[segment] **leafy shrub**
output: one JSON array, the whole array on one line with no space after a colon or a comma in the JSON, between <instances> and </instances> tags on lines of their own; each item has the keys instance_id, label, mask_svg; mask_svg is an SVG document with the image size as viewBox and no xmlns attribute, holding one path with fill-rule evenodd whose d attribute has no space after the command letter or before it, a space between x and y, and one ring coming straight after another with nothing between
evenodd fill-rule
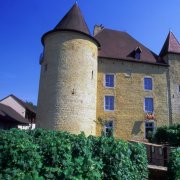
<instances>
[{"instance_id":1,"label":"leafy shrub","mask_svg":"<svg viewBox=\"0 0 180 180\"><path fill-rule=\"evenodd\" d=\"M125 142L121 140L117 140L112 137L95 137L93 136L85 137L84 133L77 135L73 135L69 133L48 130L38 129L31 131L13 130L7 131L0 131L0 179L65 179L80 180L87 179L91 180L98 179L102 179L106 180L113 179L133 179L140 180L147 179L147 162L146 151L143 145L139 144L133 144Z\"/></svg>"},{"instance_id":2,"label":"leafy shrub","mask_svg":"<svg viewBox=\"0 0 180 180\"><path fill-rule=\"evenodd\" d=\"M150 142L154 142L159 144L163 143L167 143L171 145L176 146L180 145L180 124L174 124L168 127L169 126L166 126L158 127L157 129L149 139Z\"/></svg>"},{"instance_id":3,"label":"leafy shrub","mask_svg":"<svg viewBox=\"0 0 180 180\"><path fill-rule=\"evenodd\" d=\"M38 177L38 172L42 166L41 159L41 157L38 152L39 147L37 144L33 144L32 141L32 137L23 131L17 130L18 129L14 129L10 131L0 131L0 179L22 179L26 176L33 177Z\"/></svg>"},{"instance_id":4,"label":"leafy shrub","mask_svg":"<svg viewBox=\"0 0 180 180\"><path fill-rule=\"evenodd\" d=\"M169 179L172 180L170 179L175 180L179 180L180 178L180 147L178 150L178 148L176 149L171 151L170 156L170 158L168 166Z\"/></svg>"}]
</instances>

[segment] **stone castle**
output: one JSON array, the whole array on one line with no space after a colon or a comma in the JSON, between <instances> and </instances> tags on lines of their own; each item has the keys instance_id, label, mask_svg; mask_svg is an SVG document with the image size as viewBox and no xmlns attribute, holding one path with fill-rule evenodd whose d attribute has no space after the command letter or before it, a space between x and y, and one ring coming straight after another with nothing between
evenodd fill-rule
<instances>
[{"instance_id":1,"label":"stone castle","mask_svg":"<svg viewBox=\"0 0 180 180\"><path fill-rule=\"evenodd\" d=\"M153 131L158 126L165 125L169 125L180 121L180 44L171 31L169 33L165 42L159 55L157 55L136 40L127 33L115 30L107 29L102 26L95 26L93 36L91 35L86 23L77 4L74 5L54 29L46 33L42 37L42 42L44 49L40 60L41 68L38 102L37 123L37 127L67 131L77 134L84 130L86 135L100 135L103 130L106 135L113 135L119 138L128 139L132 138L137 139L147 137L149 131Z\"/></svg>"}]
</instances>

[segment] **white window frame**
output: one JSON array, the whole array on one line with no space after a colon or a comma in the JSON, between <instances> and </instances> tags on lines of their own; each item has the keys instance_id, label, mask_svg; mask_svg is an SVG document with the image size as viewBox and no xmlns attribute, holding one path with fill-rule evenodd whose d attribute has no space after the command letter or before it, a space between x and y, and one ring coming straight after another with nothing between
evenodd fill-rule
<instances>
[{"instance_id":1,"label":"white window frame","mask_svg":"<svg viewBox=\"0 0 180 180\"><path fill-rule=\"evenodd\" d=\"M115 79L116 77L114 73L105 73L104 76L104 87L113 89L114 87L115 89L116 80ZM114 79L114 86L112 87L106 86L106 75L113 75Z\"/></svg>"},{"instance_id":2,"label":"white window frame","mask_svg":"<svg viewBox=\"0 0 180 180\"><path fill-rule=\"evenodd\" d=\"M152 77L150 76L145 76L143 79L143 87L144 91L153 91L154 89L154 81ZM152 82L152 89L151 90L147 89L145 89L145 78L151 78Z\"/></svg>"},{"instance_id":3,"label":"white window frame","mask_svg":"<svg viewBox=\"0 0 180 180\"><path fill-rule=\"evenodd\" d=\"M115 96L113 95L108 95L108 94L104 96L104 111L106 111L113 112L115 109ZM106 96L114 97L114 109L112 110L106 109Z\"/></svg>"},{"instance_id":4,"label":"white window frame","mask_svg":"<svg viewBox=\"0 0 180 180\"><path fill-rule=\"evenodd\" d=\"M151 96L148 96L144 97L144 112L147 113L154 113L154 108L155 110L154 105L154 98ZM145 106L145 99L148 98L152 98L153 100L153 111L152 112L148 111L146 111Z\"/></svg>"}]
</instances>

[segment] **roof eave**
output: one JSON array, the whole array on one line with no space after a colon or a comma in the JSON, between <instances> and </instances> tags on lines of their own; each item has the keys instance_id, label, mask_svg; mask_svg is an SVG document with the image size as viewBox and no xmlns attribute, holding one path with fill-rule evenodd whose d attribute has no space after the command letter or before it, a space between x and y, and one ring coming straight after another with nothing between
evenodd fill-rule
<instances>
[{"instance_id":1,"label":"roof eave","mask_svg":"<svg viewBox=\"0 0 180 180\"><path fill-rule=\"evenodd\" d=\"M69 32L74 32L79 33L88 37L93 40L96 44L99 50L101 46L99 42L93 37L92 36L85 33L77 30L67 29L55 29L50 31L49 31L44 34L41 39L41 43L42 43L44 47L44 40L47 35L57 32L64 32L62 31L66 32L64 31Z\"/></svg>"},{"instance_id":2,"label":"roof eave","mask_svg":"<svg viewBox=\"0 0 180 180\"><path fill-rule=\"evenodd\" d=\"M150 62L139 60L139 61L131 59L125 58L127 59L119 58L108 57L102 56L98 56L98 58L102 58L114 60L120 60L130 62L139 63L153 65L163 66L168 67L169 65L168 64L158 63Z\"/></svg>"},{"instance_id":3,"label":"roof eave","mask_svg":"<svg viewBox=\"0 0 180 180\"><path fill-rule=\"evenodd\" d=\"M175 54L180 55L180 52L169 51L165 53L162 53L158 56L163 57L169 54Z\"/></svg>"}]
</instances>

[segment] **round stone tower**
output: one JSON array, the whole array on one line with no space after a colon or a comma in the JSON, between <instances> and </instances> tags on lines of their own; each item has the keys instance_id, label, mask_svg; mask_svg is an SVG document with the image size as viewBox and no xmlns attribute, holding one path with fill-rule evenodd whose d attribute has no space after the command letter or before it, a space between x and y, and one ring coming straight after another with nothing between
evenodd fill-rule
<instances>
[{"instance_id":1,"label":"round stone tower","mask_svg":"<svg viewBox=\"0 0 180 180\"><path fill-rule=\"evenodd\" d=\"M37 121L37 127L51 129L67 131L77 134L84 130L86 136L90 134L95 135L96 105L97 77L97 56L99 43L90 35L89 30L86 24L79 8L77 4L75 4L55 28L54 30L50 31L43 35L42 40L44 47L44 51L40 61L41 67L38 102Z\"/></svg>"}]
</instances>

